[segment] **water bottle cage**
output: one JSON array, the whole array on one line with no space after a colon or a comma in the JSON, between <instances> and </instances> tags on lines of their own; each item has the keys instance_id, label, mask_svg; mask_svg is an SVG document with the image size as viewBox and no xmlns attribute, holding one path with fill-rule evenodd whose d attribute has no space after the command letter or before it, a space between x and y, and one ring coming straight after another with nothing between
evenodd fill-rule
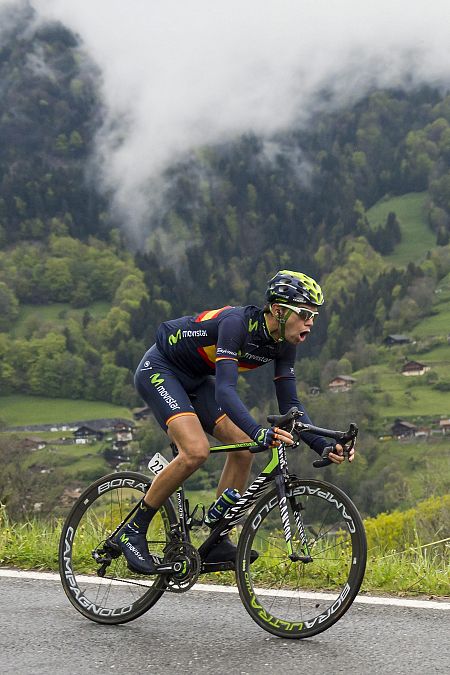
<instances>
[{"instance_id":1,"label":"water bottle cage","mask_svg":"<svg viewBox=\"0 0 450 675\"><path fill-rule=\"evenodd\" d=\"M205 507L203 504L197 504L194 508L192 512L187 514L186 525L190 530L194 527L201 527L206 522L205 520L206 516ZM198 510L201 513L197 514Z\"/></svg>"}]
</instances>

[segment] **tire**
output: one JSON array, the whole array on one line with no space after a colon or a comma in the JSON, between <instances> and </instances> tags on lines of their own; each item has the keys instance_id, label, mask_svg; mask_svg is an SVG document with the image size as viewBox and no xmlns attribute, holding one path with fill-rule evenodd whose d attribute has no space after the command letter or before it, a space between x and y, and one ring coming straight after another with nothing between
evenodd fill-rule
<instances>
[{"instance_id":1,"label":"tire","mask_svg":"<svg viewBox=\"0 0 450 675\"><path fill-rule=\"evenodd\" d=\"M294 551L302 555L300 540L293 516L293 507L297 507L301 513L312 562L293 562L289 557L285 540L276 490L271 491L259 500L244 526L238 543L236 569L237 582L241 599L248 613L262 628L279 637L298 639L311 637L327 629L340 619L350 606L358 592L364 576L367 553L366 536L361 518L354 504L339 488L322 481L293 479L287 485L287 504L292 531ZM250 564L251 548L259 552L259 559Z\"/></svg>"},{"instance_id":2,"label":"tire","mask_svg":"<svg viewBox=\"0 0 450 675\"><path fill-rule=\"evenodd\" d=\"M107 475L90 485L79 498L71 510L62 529L59 547L59 570L64 591L75 608L87 618L102 624L116 624L128 622L140 616L154 605L164 592L165 586L161 577L141 576L129 570L124 557L119 552L115 554L103 577L97 575L102 564L95 561L91 553L97 549L101 550L104 542L148 489L150 481L145 475L128 470ZM158 511L151 523L147 537L150 551L161 556L169 540L170 528L177 522L172 503L168 500Z\"/></svg>"}]
</instances>

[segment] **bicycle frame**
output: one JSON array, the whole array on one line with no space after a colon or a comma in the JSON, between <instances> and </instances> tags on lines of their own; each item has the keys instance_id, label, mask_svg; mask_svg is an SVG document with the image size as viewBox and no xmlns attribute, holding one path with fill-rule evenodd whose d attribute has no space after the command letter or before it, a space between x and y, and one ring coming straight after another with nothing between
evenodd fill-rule
<instances>
[{"instance_id":1,"label":"bicycle frame","mask_svg":"<svg viewBox=\"0 0 450 675\"><path fill-rule=\"evenodd\" d=\"M235 505L231 507L213 528L209 536L198 549L201 559L204 560L209 551L239 523L244 519L250 509L274 481L288 555L291 561L312 562L300 510L293 501L292 506L294 518L304 555L294 553L292 530L288 513L286 489L286 482L289 477L286 453L286 444L282 443L277 447L272 448L269 462L246 490ZM267 417L269 422L281 424L288 421L293 423L291 430L295 429L300 432L309 431L324 437L333 438L344 445L344 454L349 451L345 449L348 443L353 447L358 431L356 425L351 424L347 432L325 429L309 424L303 424L297 421L301 414L295 406L284 415ZM171 531L173 536L190 544L190 532L196 507L190 517L183 484L175 491L178 514L178 521ZM211 446L210 453L223 453L255 448L261 450L259 445L253 442ZM329 446L322 453L322 459L312 463L317 467L329 463L328 456ZM110 536L109 541L120 530L137 508L137 504ZM165 563L156 566L158 574L170 572L173 566ZM170 443L174 457L179 453L175 444ZM206 571L207 563L202 563L203 571ZM294 442L293 448L297 447L300 442Z\"/></svg>"},{"instance_id":2,"label":"bicycle frame","mask_svg":"<svg viewBox=\"0 0 450 675\"><path fill-rule=\"evenodd\" d=\"M310 558L307 548L306 538L300 514L295 511L295 519L302 543L307 553L306 557L293 554L292 533L288 513L285 482L288 477L288 470L286 454L286 447L284 443L272 449L270 460L246 490L234 506L229 509L213 529L211 533L198 550L203 559L214 545L228 534L247 514L250 509L274 481L276 487L281 519L288 553L292 560L300 560L307 562ZM180 527L183 536L190 542L188 522L187 503L183 486L180 486L176 492L176 497ZM252 447L260 447L255 443L240 443L236 444L215 446L210 447L210 453L224 453L243 450ZM171 445L175 457L177 453L176 445Z\"/></svg>"}]
</instances>

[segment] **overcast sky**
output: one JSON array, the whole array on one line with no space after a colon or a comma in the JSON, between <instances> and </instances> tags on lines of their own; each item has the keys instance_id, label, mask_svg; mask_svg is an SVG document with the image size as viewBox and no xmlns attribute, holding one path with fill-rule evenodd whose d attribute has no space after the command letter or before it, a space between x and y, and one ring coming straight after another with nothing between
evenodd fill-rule
<instances>
[{"instance_id":1,"label":"overcast sky","mask_svg":"<svg viewBox=\"0 0 450 675\"><path fill-rule=\"evenodd\" d=\"M108 112L106 122L98 139L104 184L115 191L117 209L124 209L129 219L139 221L147 208L150 181L173 159L197 145L226 139L249 130L268 136L294 122L306 123L317 102L316 94L324 85L333 91L336 105L342 105L364 95L371 86L408 86L425 82L448 88L450 81L450 0L226 0L30 0L41 20L56 19L78 33L84 46L102 72L102 98ZM11 0L0 0L0 4L11 4Z\"/></svg>"}]
</instances>

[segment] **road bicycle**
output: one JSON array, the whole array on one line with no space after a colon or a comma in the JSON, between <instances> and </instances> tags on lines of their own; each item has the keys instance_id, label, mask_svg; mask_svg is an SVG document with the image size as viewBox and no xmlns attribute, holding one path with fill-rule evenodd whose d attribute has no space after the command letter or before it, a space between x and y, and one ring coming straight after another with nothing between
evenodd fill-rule
<instances>
[{"instance_id":1,"label":"road bicycle","mask_svg":"<svg viewBox=\"0 0 450 675\"><path fill-rule=\"evenodd\" d=\"M363 523L355 505L342 490L325 481L299 478L288 471L287 451L299 446L301 432L310 432L342 443L346 455L354 445L358 430L353 423L346 432L325 429L301 422L301 413L294 407L287 414L268 416L269 423L286 429L294 435L294 446L281 445L271 449L269 461L241 497L209 531L205 523L205 507L198 504L191 510L182 486L161 506L151 523L147 536L149 549L159 559L154 576L142 576L129 569L113 538L132 517L152 481L148 476L132 471L121 471L104 476L88 487L73 506L62 529L59 550L59 566L62 585L70 601L79 612L89 619L104 624L118 624L134 620L152 607L165 592L181 593L191 588L202 574L234 568L241 601L253 620L268 632L283 638L307 638L326 630L343 616L357 595L364 576L367 548ZM236 561L225 563L203 562L209 550L233 530L238 538ZM255 442L211 447L211 453L240 451L246 448L255 453L263 450ZM158 452L148 464L156 474L165 466ZM329 445L312 465L323 466L329 463Z\"/></svg>"}]
</instances>

